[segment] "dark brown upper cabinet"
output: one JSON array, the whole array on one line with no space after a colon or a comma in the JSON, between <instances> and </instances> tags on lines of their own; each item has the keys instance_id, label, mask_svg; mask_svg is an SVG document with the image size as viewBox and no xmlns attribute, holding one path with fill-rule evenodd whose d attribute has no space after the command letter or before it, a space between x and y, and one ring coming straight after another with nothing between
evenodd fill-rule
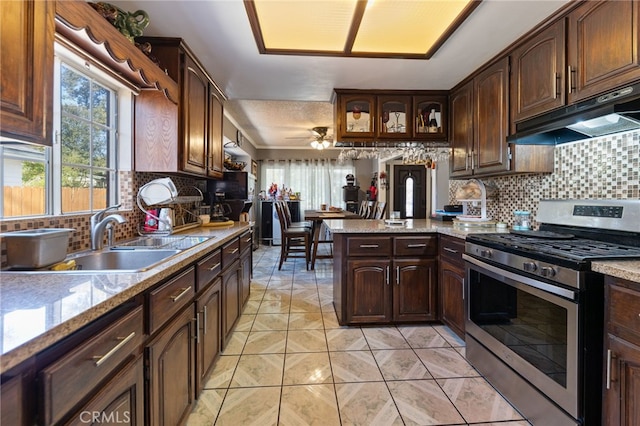
<instances>
[{"instance_id":1,"label":"dark brown upper cabinet","mask_svg":"<svg viewBox=\"0 0 640 426\"><path fill-rule=\"evenodd\" d=\"M5 137L32 142L48 146L52 145L51 137L53 105L53 58L55 2L45 1L0 1L0 73L1 77L0 96L0 134Z\"/></svg>"},{"instance_id":2,"label":"dark brown upper cabinet","mask_svg":"<svg viewBox=\"0 0 640 426\"><path fill-rule=\"evenodd\" d=\"M224 97L206 71L182 39L176 38L144 37L136 40L148 42L153 46L153 51L161 65L178 84L180 96L177 112L164 102L158 102L158 97L143 93L136 98L136 114L135 167L136 171L160 172L169 172L197 176L221 178L223 171L223 141L222 134Z\"/></svg>"},{"instance_id":3,"label":"dark brown upper cabinet","mask_svg":"<svg viewBox=\"0 0 640 426\"><path fill-rule=\"evenodd\" d=\"M447 141L447 121L448 95L446 91L365 91L346 89L336 89L335 110L335 117L336 141L341 142L428 141Z\"/></svg>"},{"instance_id":4,"label":"dark brown upper cabinet","mask_svg":"<svg viewBox=\"0 0 640 426\"><path fill-rule=\"evenodd\" d=\"M564 20L560 20L518 47L511 53L511 112L513 121L517 122L561 106L565 105L565 24Z\"/></svg>"},{"instance_id":5,"label":"dark brown upper cabinet","mask_svg":"<svg viewBox=\"0 0 640 426\"><path fill-rule=\"evenodd\" d=\"M640 33L638 1L587 1L568 14L568 65L567 69L568 75L567 89L568 93L568 102L572 103L610 90L640 78Z\"/></svg>"}]
</instances>

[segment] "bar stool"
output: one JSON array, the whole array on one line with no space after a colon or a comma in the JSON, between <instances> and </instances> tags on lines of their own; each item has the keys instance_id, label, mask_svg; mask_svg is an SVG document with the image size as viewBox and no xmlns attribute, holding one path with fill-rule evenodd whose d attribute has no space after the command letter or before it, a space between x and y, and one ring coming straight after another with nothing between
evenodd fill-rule
<instances>
[{"instance_id":1,"label":"bar stool","mask_svg":"<svg viewBox=\"0 0 640 426\"><path fill-rule=\"evenodd\" d=\"M282 204L278 202L274 203L280 224L281 240L281 250L278 270L281 270L283 264L288 258L301 257L305 257L306 269L309 270L311 258L311 249L312 233L310 228L297 228L289 227L286 220L286 216Z\"/></svg>"}]
</instances>

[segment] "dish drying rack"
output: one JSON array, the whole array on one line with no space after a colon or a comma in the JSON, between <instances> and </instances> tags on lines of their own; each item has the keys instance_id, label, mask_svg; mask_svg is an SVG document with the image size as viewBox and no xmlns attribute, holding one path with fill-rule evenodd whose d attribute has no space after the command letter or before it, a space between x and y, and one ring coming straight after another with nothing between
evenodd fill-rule
<instances>
[{"instance_id":1,"label":"dish drying rack","mask_svg":"<svg viewBox=\"0 0 640 426\"><path fill-rule=\"evenodd\" d=\"M138 234L141 236L166 236L176 232L180 232L189 229L199 227L202 223L198 214L193 212L199 212L201 203L203 199L203 194L199 188L193 186L178 190L175 196L169 185L152 181L140 187L136 198L136 202L139 209L145 214L145 218L150 217L156 220L159 228L161 223L163 229L151 230L146 229L144 224L138 224ZM142 195L145 189L148 189L150 185L158 185L165 188L167 192L168 198L157 203L147 204ZM155 210L159 211L164 208L169 208L172 213L169 220L163 217L160 213L156 214ZM186 206L192 206L193 211Z\"/></svg>"}]
</instances>

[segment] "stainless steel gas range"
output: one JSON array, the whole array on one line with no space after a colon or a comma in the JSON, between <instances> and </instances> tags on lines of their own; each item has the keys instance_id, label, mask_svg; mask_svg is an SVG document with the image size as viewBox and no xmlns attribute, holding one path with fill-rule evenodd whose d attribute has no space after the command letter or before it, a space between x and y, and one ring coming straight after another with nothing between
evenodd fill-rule
<instances>
[{"instance_id":1,"label":"stainless steel gas range","mask_svg":"<svg viewBox=\"0 0 640 426\"><path fill-rule=\"evenodd\" d=\"M601 421L602 393L604 295L603 276L590 271L591 260L640 259L640 200L542 200L536 220L540 223L540 231L513 231L509 233L472 234L467 236L464 257L466 268L466 354L470 362L533 423L546 426L561 425L599 425Z\"/></svg>"}]
</instances>

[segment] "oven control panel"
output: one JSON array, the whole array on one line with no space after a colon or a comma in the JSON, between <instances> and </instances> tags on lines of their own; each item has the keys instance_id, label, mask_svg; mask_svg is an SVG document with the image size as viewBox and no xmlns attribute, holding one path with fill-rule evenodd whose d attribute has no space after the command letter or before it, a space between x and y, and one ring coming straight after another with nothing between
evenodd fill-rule
<instances>
[{"instance_id":1,"label":"oven control panel","mask_svg":"<svg viewBox=\"0 0 640 426\"><path fill-rule=\"evenodd\" d=\"M622 218L623 210L623 206L613 206L591 205L575 205L573 209L573 216L599 217L614 218Z\"/></svg>"}]
</instances>

